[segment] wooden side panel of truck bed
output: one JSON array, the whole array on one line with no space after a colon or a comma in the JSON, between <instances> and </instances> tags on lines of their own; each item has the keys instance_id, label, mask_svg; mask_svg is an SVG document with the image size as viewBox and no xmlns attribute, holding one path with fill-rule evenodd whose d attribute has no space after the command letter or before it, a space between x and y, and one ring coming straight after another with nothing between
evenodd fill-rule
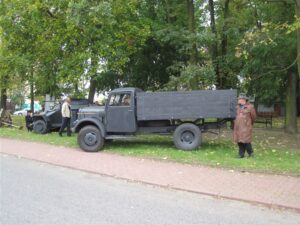
<instances>
[{"instance_id":1,"label":"wooden side panel of truck bed","mask_svg":"<svg viewBox=\"0 0 300 225\"><path fill-rule=\"evenodd\" d=\"M137 92L137 120L141 121L146 120L160 120L183 119L215 118L235 118L235 107L237 99L237 90L204 90L202 91L176 92Z\"/></svg>"}]
</instances>

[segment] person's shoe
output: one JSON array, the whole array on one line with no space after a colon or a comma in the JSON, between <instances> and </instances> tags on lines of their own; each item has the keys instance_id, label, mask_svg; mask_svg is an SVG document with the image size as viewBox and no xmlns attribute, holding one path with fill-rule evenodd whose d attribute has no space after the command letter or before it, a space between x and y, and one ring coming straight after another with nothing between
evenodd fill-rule
<instances>
[{"instance_id":1,"label":"person's shoe","mask_svg":"<svg viewBox=\"0 0 300 225\"><path fill-rule=\"evenodd\" d=\"M240 155L236 158L241 159L245 157Z\"/></svg>"},{"instance_id":2,"label":"person's shoe","mask_svg":"<svg viewBox=\"0 0 300 225\"><path fill-rule=\"evenodd\" d=\"M62 137L62 133L59 132L59 136Z\"/></svg>"},{"instance_id":3,"label":"person's shoe","mask_svg":"<svg viewBox=\"0 0 300 225\"><path fill-rule=\"evenodd\" d=\"M253 158L254 156L254 154L252 153L248 155L248 158Z\"/></svg>"}]
</instances>

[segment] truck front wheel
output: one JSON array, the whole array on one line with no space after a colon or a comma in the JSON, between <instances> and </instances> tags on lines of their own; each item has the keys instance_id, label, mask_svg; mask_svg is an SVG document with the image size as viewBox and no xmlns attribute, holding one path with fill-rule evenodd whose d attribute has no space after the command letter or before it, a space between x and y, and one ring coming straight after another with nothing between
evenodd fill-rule
<instances>
[{"instance_id":1,"label":"truck front wheel","mask_svg":"<svg viewBox=\"0 0 300 225\"><path fill-rule=\"evenodd\" d=\"M187 124L182 124L176 128L174 134L173 133L174 143L176 147L176 148L184 150L192 150L198 148L201 143L201 132L199 128L195 125L190 123L185 123Z\"/></svg>"},{"instance_id":2,"label":"truck front wheel","mask_svg":"<svg viewBox=\"0 0 300 225\"><path fill-rule=\"evenodd\" d=\"M101 134L99 129L97 127L89 125L81 129L77 137L77 140L80 147L82 149L85 151L90 152L96 152L100 150L103 147L104 143L104 139Z\"/></svg>"}]
</instances>

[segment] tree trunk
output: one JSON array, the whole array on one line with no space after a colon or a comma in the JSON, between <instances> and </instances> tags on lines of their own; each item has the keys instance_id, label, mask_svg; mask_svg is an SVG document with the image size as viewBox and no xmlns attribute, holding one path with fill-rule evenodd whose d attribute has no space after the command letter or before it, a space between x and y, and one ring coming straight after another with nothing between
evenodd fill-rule
<instances>
[{"instance_id":1,"label":"tree trunk","mask_svg":"<svg viewBox=\"0 0 300 225\"><path fill-rule=\"evenodd\" d=\"M222 30L221 41L221 52L222 56L226 55L227 53L227 33L226 35L227 27L227 22L228 24L227 20L229 16L229 4L230 0L225 0L224 4L223 13L223 18L224 22Z\"/></svg>"},{"instance_id":2,"label":"tree trunk","mask_svg":"<svg viewBox=\"0 0 300 225\"><path fill-rule=\"evenodd\" d=\"M31 74L30 83L30 100L31 98L30 105L30 109L32 112L33 114L34 112L34 78L33 80L34 76L34 72L32 70Z\"/></svg>"},{"instance_id":3,"label":"tree trunk","mask_svg":"<svg viewBox=\"0 0 300 225\"><path fill-rule=\"evenodd\" d=\"M297 106L297 117L300 116L300 77L298 80L298 84L297 93L298 93L297 100L298 98L297 104L298 108Z\"/></svg>"},{"instance_id":4,"label":"tree trunk","mask_svg":"<svg viewBox=\"0 0 300 225\"><path fill-rule=\"evenodd\" d=\"M209 0L209 6L210 18L211 22L210 24L212 32L215 36L215 40L214 40L212 45L211 48L212 61L217 78L217 88L221 88L220 79L219 65L218 58L218 38L215 21L215 15L214 2L213 0Z\"/></svg>"},{"instance_id":5,"label":"tree trunk","mask_svg":"<svg viewBox=\"0 0 300 225\"><path fill-rule=\"evenodd\" d=\"M1 94L0 103L1 103L0 110L2 107L3 111L7 109L6 105L7 99L7 87L8 79L8 75L5 75L1 76L1 81L0 79L1 85ZM0 116L2 116L1 114Z\"/></svg>"},{"instance_id":6,"label":"tree trunk","mask_svg":"<svg viewBox=\"0 0 300 225\"><path fill-rule=\"evenodd\" d=\"M30 109L33 113L34 111L34 86L33 82L31 82L30 87L30 98L31 100L30 105Z\"/></svg>"},{"instance_id":7,"label":"tree trunk","mask_svg":"<svg viewBox=\"0 0 300 225\"><path fill-rule=\"evenodd\" d=\"M191 34L195 34L195 15L194 4L194 0L186 0L187 4L187 8L188 22L188 29ZM195 65L197 62L197 49L195 41L193 40L192 46L190 54L190 62Z\"/></svg>"},{"instance_id":8,"label":"tree trunk","mask_svg":"<svg viewBox=\"0 0 300 225\"><path fill-rule=\"evenodd\" d=\"M227 53L228 40L226 32L227 32L227 22L229 15L229 4L230 0L225 0L224 4L223 13L223 19L224 23L222 28L221 41L221 51L222 61L222 65L220 73L220 78L219 82L220 88L224 88L228 87L227 80L228 75L228 71L224 65L227 63L225 62Z\"/></svg>"},{"instance_id":9,"label":"tree trunk","mask_svg":"<svg viewBox=\"0 0 300 225\"><path fill-rule=\"evenodd\" d=\"M297 80L298 76L297 76L296 72L290 71L289 70L287 75L288 77L287 87L286 102L286 106L285 125L286 123L285 132L293 134L297 133L297 99L296 101L297 95Z\"/></svg>"},{"instance_id":10,"label":"tree trunk","mask_svg":"<svg viewBox=\"0 0 300 225\"><path fill-rule=\"evenodd\" d=\"M93 103L96 90L96 82L93 77L90 79L90 85L88 97L88 101L92 104Z\"/></svg>"},{"instance_id":11,"label":"tree trunk","mask_svg":"<svg viewBox=\"0 0 300 225\"><path fill-rule=\"evenodd\" d=\"M74 87L75 93L80 94L79 86L77 82L74 84Z\"/></svg>"},{"instance_id":12,"label":"tree trunk","mask_svg":"<svg viewBox=\"0 0 300 225\"><path fill-rule=\"evenodd\" d=\"M298 29L297 32L297 58L298 72L299 80L300 78L300 29ZM300 15L300 0L296 0L295 9L296 7L296 15L299 19Z\"/></svg>"},{"instance_id":13,"label":"tree trunk","mask_svg":"<svg viewBox=\"0 0 300 225\"><path fill-rule=\"evenodd\" d=\"M95 94L96 92L96 88L97 84L96 80L98 68L98 62L97 51L93 49L92 49L91 66L91 72L90 85L89 90L88 101L91 103L93 103Z\"/></svg>"},{"instance_id":14,"label":"tree trunk","mask_svg":"<svg viewBox=\"0 0 300 225\"><path fill-rule=\"evenodd\" d=\"M171 23L171 20L170 13L171 15L170 10L170 5L168 0L165 0L164 3L165 3L166 11L166 15L167 23Z\"/></svg>"},{"instance_id":15,"label":"tree trunk","mask_svg":"<svg viewBox=\"0 0 300 225\"><path fill-rule=\"evenodd\" d=\"M256 4L254 3L253 2L254 6L254 16L256 19L256 26L260 31L262 28L262 23L259 17L259 16Z\"/></svg>"},{"instance_id":16,"label":"tree trunk","mask_svg":"<svg viewBox=\"0 0 300 225\"><path fill-rule=\"evenodd\" d=\"M1 107L0 108L4 109L3 110L3 111L6 110L6 106L7 96L7 89L6 88L2 88L1 91Z\"/></svg>"}]
</instances>

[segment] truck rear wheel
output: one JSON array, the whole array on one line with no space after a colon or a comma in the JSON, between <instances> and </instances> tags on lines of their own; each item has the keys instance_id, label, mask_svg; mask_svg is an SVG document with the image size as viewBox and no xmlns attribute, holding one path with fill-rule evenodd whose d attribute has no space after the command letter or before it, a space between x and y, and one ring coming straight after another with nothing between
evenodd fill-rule
<instances>
[{"instance_id":1,"label":"truck rear wheel","mask_svg":"<svg viewBox=\"0 0 300 225\"><path fill-rule=\"evenodd\" d=\"M96 152L100 150L103 147L104 143L104 139L101 134L100 130L97 127L90 125L81 129L77 137L78 145L79 143L80 148L87 152Z\"/></svg>"},{"instance_id":2,"label":"truck rear wheel","mask_svg":"<svg viewBox=\"0 0 300 225\"><path fill-rule=\"evenodd\" d=\"M200 129L196 125L189 123L184 123L186 124L182 124L176 128L174 133L173 135L174 143L176 147L176 148L184 150L192 150L198 148L201 143L201 133Z\"/></svg>"},{"instance_id":3,"label":"truck rear wheel","mask_svg":"<svg viewBox=\"0 0 300 225\"><path fill-rule=\"evenodd\" d=\"M41 134L45 134L47 131L47 126L45 121L41 119L38 120L33 123L33 128L34 132Z\"/></svg>"}]
</instances>

